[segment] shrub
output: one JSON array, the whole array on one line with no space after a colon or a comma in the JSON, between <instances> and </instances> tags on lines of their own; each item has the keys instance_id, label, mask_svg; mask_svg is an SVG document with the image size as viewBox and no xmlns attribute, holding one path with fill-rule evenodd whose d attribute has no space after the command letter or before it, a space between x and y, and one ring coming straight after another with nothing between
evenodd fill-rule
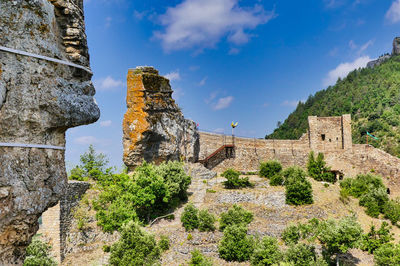
<instances>
[{"instance_id":1,"label":"shrub","mask_svg":"<svg viewBox=\"0 0 400 266\"><path fill-rule=\"evenodd\" d=\"M291 262L295 265L312 265L316 260L315 246L304 244L305 243L300 243L295 245L291 245L285 254L285 258L287 262Z\"/></svg>"},{"instance_id":2,"label":"shrub","mask_svg":"<svg viewBox=\"0 0 400 266\"><path fill-rule=\"evenodd\" d=\"M195 229L199 227L199 212L197 208L191 203L189 203L189 204L185 206L184 210L181 216L181 220L182 224L186 231L189 231Z\"/></svg>"},{"instance_id":3,"label":"shrub","mask_svg":"<svg viewBox=\"0 0 400 266\"><path fill-rule=\"evenodd\" d=\"M214 231L215 229L215 223L216 219L214 215L209 213L208 210L200 210L198 216L199 224L198 229L199 227L199 231Z\"/></svg>"},{"instance_id":4,"label":"shrub","mask_svg":"<svg viewBox=\"0 0 400 266\"><path fill-rule=\"evenodd\" d=\"M177 198L183 200L187 199L187 190L191 182L191 177L186 174L183 167L182 163L178 161L168 161L161 164L156 168L156 172L160 175L160 177L164 179L164 182L167 186L171 198Z\"/></svg>"},{"instance_id":5,"label":"shrub","mask_svg":"<svg viewBox=\"0 0 400 266\"><path fill-rule=\"evenodd\" d=\"M240 172L237 171L233 169L228 169L222 173L221 176L225 177L227 180L228 181L224 181L224 184L225 188L229 189L233 189L245 187L250 187L254 185L249 181L248 177L240 178Z\"/></svg>"},{"instance_id":6,"label":"shrub","mask_svg":"<svg viewBox=\"0 0 400 266\"><path fill-rule=\"evenodd\" d=\"M238 205L233 205L227 212L221 213L220 221L220 225L219 229L222 231L227 227L231 225L242 225L247 226L253 219L253 214L242 207Z\"/></svg>"},{"instance_id":7,"label":"shrub","mask_svg":"<svg viewBox=\"0 0 400 266\"><path fill-rule=\"evenodd\" d=\"M135 222L132 221L127 224L123 225L120 238L117 242L112 245L111 249L111 253L109 261L111 265L151 265L155 263L159 258L161 254L160 249L156 242L154 236L146 232Z\"/></svg>"},{"instance_id":8,"label":"shrub","mask_svg":"<svg viewBox=\"0 0 400 266\"><path fill-rule=\"evenodd\" d=\"M273 265L280 262L282 259L282 254L279 248L278 243L276 239L272 237L266 236L258 243L257 243L252 256L251 257L251 265Z\"/></svg>"},{"instance_id":9,"label":"shrub","mask_svg":"<svg viewBox=\"0 0 400 266\"><path fill-rule=\"evenodd\" d=\"M78 166L75 166L70 172L69 179L71 180L84 181L88 181L88 177L86 175L84 170Z\"/></svg>"},{"instance_id":10,"label":"shrub","mask_svg":"<svg viewBox=\"0 0 400 266\"><path fill-rule=\"evenodd\" d=\"M341 189L340 192L340 196L339 198L342 203L347 204L350 202L349 191L346 189Z\"/></svg>"},{"instance_id":11,"label":"shrub","mask_svg":"<svg viewBox=\"0 0 400 266\"><path fill-rule=\"evenodd\" d=\"M158 243L159 248L163 251L165 251L169 249L170 247L170 239L167 237L169 236L161 235L160 239Z\"/></svg>"},{"instance_id":12,"label":"shrub","mask_svg":"<svg viewBox=\"0 0 400 266\"><path fill-rule=\"evenodd\" d=\"M383 245L393 240L393 234L390 233L390 227L387 222L383 222L379 230L377 231L375 230L375 226L371 224L370 231L368 234L364 234L362 238L361 247L362 250L367 251L371 254L374 253L375 250L379 248Z\"/></svg>"},{"instance_id":13,"label":"shrub","mask_svg":"<svg viewBox=\"0 0 400 266\"><path fill-rule=\"evenodd\" d=\"M291 225L287 227L286 227L283 232L282 235L282 239L285 243L286 245L293 244L297 244L301 237L299 227L295 225Z\"/></svg>"},{"instance_id":14,"label":"shrub","mask_svg":"<svg viewBox=\"0 0 400 266\"><path fill-rule=\"evenodd\" d=\"M314 153L312 150L309 155L308 163L307 164L307 168L309 176L318 181L324 181L333 183L336 182L336 177L331 171L330 173L330 168L326 166L326 162L324 161L324 157L323 153L318 153L316 160L314 157Z\"/></svg>"},{"instance_id":15,"label":"shrub","mask_svg":"<svg viewBox=\"0 0 400 266\"><path fill-rule=\"evenodd\" d=\"M259 176L269 178L273 177L276 174L282 171L282 165L277 161L268 161L260 164Z\"/></svg>"},{"instance_id":16,"label":"shrub","mask_svg":"<svg viewBox=\"0 0 400 266\"><path fill-rule=\"evenodd\" d=\"M349 194L354 197L358 198L365 194L369 191L373 189L384 188L385 190L385 187L381 178L373 175L371 174L361 174L356 176L356 178L345 178L340 184L341 188L344 189L348 190Z\"/></svg>"},{"instance_id":17,"label":"shrub","mask_svg":"<svg viewBox=\"0 0 400 266\"><path fill-rule=\"evenodd\" d=\"M366 213L371 216L377 218L381 212L383 212L384 207L385 205L389 200L386 189L382 187L378 188L373 188L371 189L360 197L359 205L367 208Z\"/></svg>"},{"instance_id":18,"label":"shrub","mask_svg":"<svg viewBox=\"0 0 400 266\"><path fill-rule=\"evenodd\" d=\"M305 178L305 174L303 170L299 168L295 168L291 169L289 168L284 171L284 176L286 173L285 189L286 187L286 203L292 205L298 205L311 204L313 203L312 186L310 182Z\"/></svg>"},{"instance_id":19,"label":"shrub","mask_svg":"<svg viewBox=\"0 0 400 266\"><path fill-rule=\"evenodd\" d=\"M191 233L190 232L187 236L187 240L189 240L189 241L193 239L193 237Z\"/></svg>"},{"instance_id":20,"label":"shrub","mask_svg":"<svg viewBox=\"0 0 400 266\"><path fill-rule=\"evenodd\" d=\"M400 200L391 200L387 202L386 201L385 207L384 205L383 211L385 218L390 220L393 225L396 225L399 220L400 222Z\"/></svg>"},{"instance_id":21,"label":"shrub","mask_svg":"<svg viewBox=\"0 0 400 266\"><path fill-rule=\"evenodd\" d=\"M26 257L24 261L24 266L35 266L39 265L44 266L56 266L57 264L55 260L50 256L50 252L51 246L43 242L39 239L38 238L34 238L29 246L27 247L26 252Z\"/></svg>"},{"instance_id":22,"label":"shrub","mask_svg":"<svg viewBox=\"0 0 400 266\"><path fill-rule=\"evenodd\" d=\"M280 186L284 184L284 178L282 174L280 173L278 173L274 175L270 178L270 185L273 186Z\"/></svg>"},{"instance_id":23,"label":"shrub","mask_svg":"<svg viewBox=\"0 0 400 266\"><path fill-rule=\"evenodd\" d=\"M189 266L211 266L213 265L210 259L204 256L199 250L196 249L192 251L191 254L192 257L189 263Z\"/></svg>"},{"instance_id":24,"label":"shrub","mask_svg":"<svg viewBox=\"0 0 400 266\"><path fill-rule=\"evenodd\" d=\"M383 245L374 252L374 259L376 264L380 266L400 265L400 244L395 245L391 243L388 243Z\"/></svg>"},{"instance_id":25,"label":"shrub","mask_svg":"<svg viewBox=\"0 0 400 266\"><path fill-rule=\"evenodd\" d=\"M254 239L250 236L247 235L247 228L242 225L232 225L225 228L223 236L218 246L218 250L220 257L228 261L245 261L249 260L253 252L254 248Z\"/></svg>"}]
</instances>

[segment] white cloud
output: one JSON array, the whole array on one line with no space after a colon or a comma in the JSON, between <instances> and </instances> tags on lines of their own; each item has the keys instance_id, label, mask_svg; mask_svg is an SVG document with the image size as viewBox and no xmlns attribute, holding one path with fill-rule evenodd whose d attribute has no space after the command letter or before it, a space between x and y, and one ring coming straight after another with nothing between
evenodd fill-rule
<instances>
[{"instance_id":1,"label":"white cloud","mask_svg":"<svg viewBox=\"0 0 400 266\"><path fill-rule=\"evenodd\" d=\"M234 99L234 97L232 96L226 96L228 97L219 98L215 105L213 107L214 110L219 110L224 109L230 106Z\"/></svg>"},{"instance_id":2,"label":"white cloud","mask_svg":"<svg viewBox=\"0 0 400 266\"><path fill-rule=\"evenodd\" d=\"M358 57L360 55L372 45L373 45L374 41L372 40L370 40L365 43L361 45L360 46L356 44L353 40L350 40L349 44L349 48L350 46L351 50L353 50L357 49L357 53Z\"/></svg>"},{"instance_id":3,"label":"white cloud","mask_svg":"<svg viewBox=\"0 0 400 266\"><path fill-rule=\"evenodd\" d=\"M235 55L239 53L241 51L237 48L232 48L229 50L229 54L231 55Z\"/></svg>"},{"instance_id":4,"label":"white cloud","mask_svg":"<svg viewBox=\"0 0 400 266\"><path fill-rule=\"evenodd\" d=\"M224 129L222 128L217 128L212 131L215 133L222 133L220 134L224 133Z\"/></svg>"},{"instance_id":5,"label":"white cloud","mask_svg":"<svg viewBox=\"0 0 400 266\"><path fill-rule=\"evenodd\" d=\"M390 22L391 23L396 23L400 21L400 0L397 0L393 2L391 6L387 12L385 16L386 20Z\"/></svg>"},{"instance_id":6,"label":"white cloud","mask_svg":"<svg viewBox=\"0 0 400 266\"><path fill-rule=\"evenodd\" d=\"M109 16L105 18L105 28L109 28L111 25L112 21L112 17L109 17Z\"/></svg>"},{"instance_id":7,"label":"white cloud","mask_svg":"<svg viewBox=\"0 0 400 266\"><path fill-rule=\"evenodd\" d=\"M116 80L111 77L112 76L108 76L105 78L100 79L94 81L96 90L103 91L110 91L118 88L119 87L123 86L125 84L120 80Z\"/></svg>"},{"instance_id":8,"label":"white cloud","mask_svg":"<svg viewBox=\"0 0 400 266\"><path fill-rule=\"evenodd\" d=\"M177 70L178 71L174 71L169 73L164 76L166 78L170 80L171 81L178 80L182 79L181 78L179 71Z\"/></svg>"},{"instance_id":9,"label":"white cloud","mask_svg":"<svg viewBox=\"0 0 400 266\"><path fill-rule=\"evenodd\" d=\"M179 88L175 88L173 94L173 99L178 100L184 95L184 93L182 89L178 87Z\"/></svg>"},{"instance_id":10,"label":"white cloud","mask_svg":"<svg viewBox=\"0 0 400 266\"><path fill-rule=\"evenodd\" d=\"M74 143L78 144L83 145L95 144L100 142L100 140L93 136L81 136L83 137L79 137L74 139Z\"/></svg>"},{"instance_id":11,"label":"white cloud","mask_svg":"<svg viewBox=\"0 0 400 266\"><path fill-rule=\"evenodd\" d=\"M160 16L161 23L166 29L162 32L155 32L154 37L161 40L163 47L166 51L185 49L195 47L199 49L207 48L215 46L223 37L227 37L228 41L237 44L243 44L248 42L251 36L247 31L256 28L258 25L263 24L276 17L275 11L266 12L261 5L257 5L245 8L239 6L239 0L185 0L177 6L168 8L166 13Z\"/></svg>"},{"instance_id":12,"label":"white cloud","mask_svg":"<svg viewBox=\"0 0 400 266\"><path fill-rule=\"evenodd\" d=\"M101 127L107 127L111 126L112 122L111 120L104 120L106 121L101 121L100 124Z\"/></svg>"},{"instance_id":13,"label":"white cloud","mask_svg":"<svg viewBox=\"0 0 400 266\"><path fill-rule=\"evenodd\" d=\"M208 104L212 102L217 96L219 92L217 91L213 91L213 93L212 91L210 95L206 100L205 98L205 103Z\"/></svg>"},{"instance_id":14,"label":"white cloud","mask_svg":"<svg viewBox=\"0 0 400 266\"><path fill-rule=\"evenodd\" d=\"M296 107L300 101L296 100L286 100L282 102L281 105L284 106Z\"/></svg>"},{"instance_id":15,"label":"white cloud","mask_svg":"<svg viewBox=\"0 0 400 266\"><path fill-rule=\"evenodd\" d=\"M325 6L327 8L336 8L343 5L344 4L343 0L324 0Z\"/></svg>"},{"instance_id":16,"label":"white cloud","mask_svg":"<svg viewBox=\"0 0 400 266\"><path fill-rule=\"evenodd\" d=\"M209 77L205 77L197 84L200 86L204 86L208 78Z\"/></svg>"},{"instance_id":17,"label":"white cloud","mask_svg":"<svg viewBox=\"0 0 400 266\"><path fill-rule=\"evenodd\" d=\"M141 20L143 19L147 12L145 11L141 12L136 10L135 9L133 15L136 19Z\"/></svg>"},{"instance_id":18,"label":"white cloud","mask_svg":"<svg viewBox=\"0 0 400 266\"><path fill-rule=\"evenodd\" d=\"M327 76L324 80L323 82L324 86L327 86L335 84L338 78L343 78L345 77L352 71L359 68L364 68L367 64L369 62L373 60L368 56L364 56L356 59L352 62L348 62L339 64L336 68L330 71Z\"/></svg>"}]
</instances>

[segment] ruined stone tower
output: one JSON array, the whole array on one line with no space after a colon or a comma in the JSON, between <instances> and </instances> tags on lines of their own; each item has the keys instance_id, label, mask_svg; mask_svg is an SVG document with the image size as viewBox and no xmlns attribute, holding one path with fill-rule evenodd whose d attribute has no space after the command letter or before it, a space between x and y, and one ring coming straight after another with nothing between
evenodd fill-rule
<instances>
[{"instance_id":1,"label":"ruined stone tower","mask_svg":"<svg viewBox=\"0 0 400 266\"><path fill-rule=\"evenodd\" d=\"M135 69L129 69L127 77L127 106L128 110L124 116L123 125L123 142L124 150L123 161L131 171L144 160L150 162L159 163L166 160L177 160L184 159L190 161L197 161L199 149L199 136L194 122L185 119L182 113L171 96L173 92L169 83L169 80L159 75L158 71L151 67L138 67Z\"/></svg>"},{"instance_id":2,"label":"ruined stone tower","mask_svg":"<svg viewBox=\"0 0 400 266\"><path fill-rule=\"evenodd\" d=\"M66 187L67 179L64 160L65 146L65 132L68 128L94 122L100 117L99 109L93 98L95 91L91 81L92 73L89 68L89 59L85 31L82 0L22 0L4 1L0 2L0 215L0 265L22 264L25 254L25 249L38 229L38 219L45 210L56 204Z\"/></svg>"}]
</instances>

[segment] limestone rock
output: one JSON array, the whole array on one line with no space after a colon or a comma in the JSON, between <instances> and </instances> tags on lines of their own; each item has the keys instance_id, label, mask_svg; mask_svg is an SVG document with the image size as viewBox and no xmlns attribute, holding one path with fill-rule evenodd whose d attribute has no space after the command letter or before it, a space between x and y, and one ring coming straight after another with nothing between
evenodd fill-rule
<instances>
[{"instance_id":1,"label":"limestone rock","mask_svg":"<svg viewBox=\"0 0 400 266\"><path fill-rule=\"evenodd\" d=\"M128 110L125 114L123 122L123 140L124 152L123 159L129 170L132 170L144 160L150 162L159 163L166 160L178 160L183 158L193 162L197 160L199 149L199 135L194 122L185 119L182 113L171 96L173 92L169 83L169 80L159 75L157 70L151 67L137 67L139 68L129 70L127 78L127 106Z\"/></svg>"},{"instance_id":2,"label":"limestone rock","mask_svg":"<svg viewBox=\"0 0 400 266\"><path fill-rule=\"evenodd\" d=\"M92 74L80 69L31 57L0 51L0 142L65 146L65 131L71 127L94 122L99 118L100 113L93 97L95 91L91 81ZM22 264L25 254L25 249L38 229L38 219L45 210L56 204L65 190L67 182L63 150L28 148L0 147L0 265ZM11 1L0 1L0 45L6 47L68 61L89 67L88 50L84 28L83 5L82 0L15 0ZM74 46L74 53L69 53L66 48ZM75 29L72 35L68 33L71 28ZM75 44L66 43L74 40Z\"/></svg>"},{"instance_id":3,"label":"limestone rock","mask_svg":"<svg viewBox=\"0 0 400 266\"><path fill-rule=\"evenodd\" d=\"M384 55L375 60L371 61L367 63L367 68L373 68L380 65L387 60L391 58L391 55L387 54Z\"/></svg>"},{"instance_id":4,"label":"limestone rock","mask_svg":"<svg viewBox=\"0 0 400 266\"><path fill-rule=\"evenodd\" d=\"M187 163L184 168L187 175L188 175L192 177L192 179L211 179L217 176L217 173L214 171L207 169L203 164L199 163Z\"/></svg>"},{"instance_id":5,"label":"limestone rock","mask_svg":"<svg viewBox=\"0 0 400 266\"><path fill-rule=\"evenodd\" d=\"M400 37L396 37L393 42L393 49L392 54L395 55L400 55Z\"/></svg>"}]
</instances>

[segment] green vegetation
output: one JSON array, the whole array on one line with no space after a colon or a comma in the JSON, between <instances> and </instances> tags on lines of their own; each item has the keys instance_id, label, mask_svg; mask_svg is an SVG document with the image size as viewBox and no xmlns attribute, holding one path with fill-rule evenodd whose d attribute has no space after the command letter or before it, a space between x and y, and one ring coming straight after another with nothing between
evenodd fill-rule
<instances>
[{"instance_id":1,"label":"green vegetation","mask_svg":"<svg viewBox=\"0 0 400 266\"><path fill-rule=\"evenodd\" d=\"M56 266L57 264L55 260L50 256L50 252L51 246L43 242L39 239L38 238L34 238L29 246L27 247L26 252L26 257L24 261L24 266L35 266L39 265L44 266Z\"/></svg>"},{"instance_id":2,"label":"green vegetation","mask_svg":"<svg viewBox=\"0 0 400 266\"><path fill-rule=\"evenodd\" d=\"M160 257L161 253L160 248L155 239L154 236L146 232L135 222L132 221L122 226L121 234L121 238L115 243L111 247L111 253L109 263L112 265L152 265L156 263Z\"/></svg>"},{"instance_id":3,"label":"green vegetation","mask_svg":"<svg viewBox=\"0 0 400 266\"><path fill-rule=\"evenodd\" d=\"M247 177L240 178L240 172L237 171L233 169L228 169L222 173L221 176L226 178L227 180L228 181L224 181L224 184L225 188L229 189L233 189L245 187L252 187L253 185L249 180L249 178Z\"/></svg>"},{"instance_id":4,"label":"green vegetation","mask_svg":"<svg viewBox=\"0 0 400 266\"><path fill-rule=\"evenodd\" d=\"M285 177L286 199L286 203L292 205L297 205L312 204L313 202L312 186L310 182L306 178L306 174L301 168L297 167L291 167L283 170L283 176Z\"/></svg>"},{"instance_id":5,"label":"green vegetation","mask_svg":"<svg viewBox=\"0 0 400 266\"><path fill-rule=\"evenodd\" d=\"M190 177L186 175L180 162L174 162L162 163L159 167L145 162L142 165L136 168L132 176L127 175L126 173L116 174L107 173L99 177L98 183L102 191L101 192L98 199L94 203L95 210L97 211L96 216L99 225L107 232L111 232L115 230L119 230L123 224L133 220L138 220L146 223L153 219L159 215L165 213L168 209L173 208L178 205L180 201L187 199L186 191L191 181Z\"/></svg>"},{"instance_id":6,"label":"green vegetation","mask_svg":"<svg viewBox=\"0 0 400 266\"><path fill-rule=\"evenodd\" d=\"M278 242L276 238L265 236L263 239L256 244L253 254L251 257L251 265L257 266L260 265L273 265L278 263L282 261L283 255L279 248Z\"/></svg>"},{"instance_id":7,"label":"green vegetation","mask_svg":"<svg viewBox=\"0 0 400 266\"><path fill-rule=\"evenodd\" d=\"M388 223L384 221L378 231L375 230L375 226L371 224L370 231L369 233L363 235L361 245L361 249L365 251L367 251L371 254L373 254L375 250L379 248L385 244L391 242L394 238L393 239L393 234L390 233L390 229L391 229Z\"/></svg>"},{"instance_id":8,"label":"green vegetation","mask_svg":"<svg viewBox=\"0 0 400 266\"><path fill-rule=\"evenodd\" d=\"M189 263L189 266L211 266L213 265L210 259L204 256L199 250L196 249L192 251L191 254L192 257Z\"/></svg>"},{"instance_id":9,"label":"green vegetation","mask_svg":"<svg viewBox=\"0 0 400 266\"><path fill-rule=\"evenodd\" d=\"M354 197L359 198L359 205L364 207L367 214L372 217L378 218L381 213L395 225L400 219L400 200L390 200L387 194L387 190L383 183L382 179L380 177L369 174L365 175L361 174L354 178L347 178L343 180L340 184L341 188L341 199L349 196L350 195Z\"/></svg>"},{"instance_id":10,"label":"green vegetation","mask_svg":"<svg viewBox=\"0 0 400 266\"><path fill-rule=\"evenodd\" d=\"M289 246L289 249L286 251L285 256L286 261L293 264L294 265L311 265L315 262L317 258L314 246L303 243L299 243L294 245Z\"/></svg>"},{"instance_id":11,"label":"green vegetation","mask_svg":"<svg viewBox=\"0 0 400 266\"><path fill-rule=\"evenodd\" d=\"M227 212L221 213L220 222L220 226L219 228L222 232L226 227L234 225L240 225L247 226L253 219L253 214L245 209L239 205L233 205Z\"/></svg>"},{"instance_id":12,"label":"green vegetation","mask_svg":"<svg viewBox=\"0 0 400 266\"><path fill-rule=\"evenodd\" d=\"M400 89L400 56L395 56L378 66L371 68L366 68L353 71L343 80L339 79L336 84L309 97L305 103L300 102L294 112L290 114L286 120L271 134L265 137L268 139L299 139L301 135L307 131L308 125L307 116L336 116L348 113L352 115L352 133L353 141L360 144L366 143L366 139L365 135L367 131L378 137L378 141L369 142L370 144L383 149L387 152L396 156L400 156L400 142L397 141L400 137Z\"/></svg>"},{"instance_id":13,"label":"green vegetation","mask_svg":"<svg viewBox=\"0 0 400 266\"><path fill-rule=\"evenodd\" d=\"M374 257L375 263L379 266L385 266L400 265L400 244L394 245L396 244L388 243L383 245L374 252Z\"/></svg>"},{"instance_id":14,"label":"green vegetation","mask_svg":"<svg viewBox=\"0 0 400 266\"><path fill-rule=\"evenodd\" d=\"M181 221L186 231L190 231L196 229L200 229L198 230L202 232L207 231L214 231L215 229L215 225L216 219L214 215L209 213L208 210L200 210L200 211L191 203L185 206L185 207L181 217Z\"/></svg>"},{"instance_id":15,"label":"green vegetation","mask_svg":"<svg viewBox=\"0 0 400 266\"><path fill-rule=\"evenodd\" d=\"M169 249L170 247L170 239L167 237L169 236L161 235L160 239L158 243L159 248L163 251L165 251Z\"/></svg>"},{"instance_id":16,"label":"green vegetation","mask_svg":"<svg viewBox=\"0 0 400 266\"><path fill-rule=\"evenodd\" d=\"M309 153L309 158L307 164L308 175L317 181L324 181L332 183L336 183L336 177L331 171L330 173L330 168L326 166L326 162L324 161L324 157L323 153L318 153L317 158L315 159L313 150Z\"/></svg>"},{"instance_id":17,"label":"green vegetation","mask_svg":"<svg viewBox=\"0 0 400 266\"><path fill-rule=\"evenodd\" d=\"M224 234L218 246L218 250L220 257L228 261L245 261L249 260L254 250L255 242L253 237L247 235L247 227L241 224L235 224L229 226L224 229Z\"/></svg>"},{"instance_id":18,"label":"green vegetation","mask_svg":"<svg viewBox=\"0 0 400 266\"><path fill-rule=\"evenodd\" d=\"M261 177L271 178L275 175L282 171L282 165L277 161L268 161L260 164L259 175Z\"/></svg>"}]
</instances>

